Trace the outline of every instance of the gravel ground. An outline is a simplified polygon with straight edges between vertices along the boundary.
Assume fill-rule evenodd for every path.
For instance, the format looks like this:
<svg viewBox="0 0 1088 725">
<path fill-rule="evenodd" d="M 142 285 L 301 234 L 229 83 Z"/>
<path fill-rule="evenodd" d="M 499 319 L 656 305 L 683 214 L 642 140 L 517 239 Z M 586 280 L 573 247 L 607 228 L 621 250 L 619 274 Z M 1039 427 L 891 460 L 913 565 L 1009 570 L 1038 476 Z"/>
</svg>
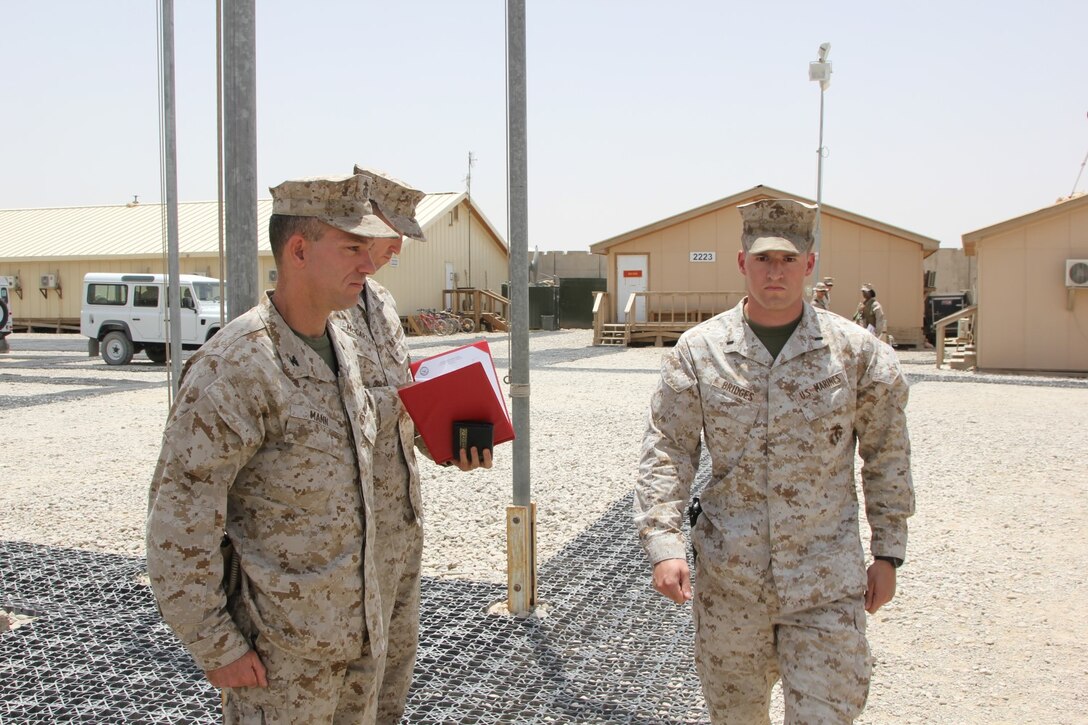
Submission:
<svg viewBox="0 0 1088 725">
<path fill-rule="evenodd" d="M 902 351 L 900 357 L 913 382 L 909 410 L 918 511 L 912 522 L 908 564 L 901 570 L 898 597 L 870 620 L 870 639 L 877 662 L 876 685 L 862 723 L 1087 723 L 1088 631 L 1080 607 L 1088 592 L 1084 576 L 1088 522 L 1088 380 L 1053 376 L 986 375 L 935 369 L 933 351 Z M 0 355 L 0 539 L 142 556 L 146 495 L 168 406 L 165 369 L 139 357 L 133 365 L 117 368 L 87 357 L 84 339 L 69 335 L 19 334 L 10 337 L 11 352 Z M 532 496 L 538 507 L 538 559 L 543 563 L 631 489 L 649 395 L 656 381 L 661 348 L 592 348 L 590 330 L 532 333 Z M 464 474 L 422 463 L 426 524 L 425 576 L 496 582 L 505 581 L 505 509 L 512 496 L 510 446 L 501 446 L 494 469 Z M 478 336 L 409 339 L 415 357 L 433 353 Z M 503 335 L 487 335 L 501 376 L 508 365 L 508 343 Z"/>
</svg>

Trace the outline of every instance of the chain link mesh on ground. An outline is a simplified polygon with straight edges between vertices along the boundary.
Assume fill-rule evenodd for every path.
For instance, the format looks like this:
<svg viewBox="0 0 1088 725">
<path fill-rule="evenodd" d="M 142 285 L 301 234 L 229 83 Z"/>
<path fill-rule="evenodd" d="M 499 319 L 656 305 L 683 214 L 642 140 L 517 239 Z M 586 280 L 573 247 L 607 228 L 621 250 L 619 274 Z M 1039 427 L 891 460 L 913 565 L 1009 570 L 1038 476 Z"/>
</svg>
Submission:
<svg viewBox="0 0 1088 725">
<path fill-rule="evenodd" d="M 422 589 L 420 650 L 404 721 L 423 723 L 634 723 L 645 725 L 704 723 L 707 718 L 693 662 L 690 607 L 671 604 L 650 589 L 648 568 L 631 524 L 631 495 L 618 501 L 596 522 L 540 568 L 538 595 L 546 615 L 525 619 L 487 614 L 488 606 L 506 597 L 505 586 L 425 577 Z M 219 696 L 161 620 L 146 582 L 144 559 L 0 541 L 0 608 L 32 616 L 32 620 L 0 636 L 0 722 L 14 725 L 64 722 L 201 724 L 219 722 Z"/>
</svg>

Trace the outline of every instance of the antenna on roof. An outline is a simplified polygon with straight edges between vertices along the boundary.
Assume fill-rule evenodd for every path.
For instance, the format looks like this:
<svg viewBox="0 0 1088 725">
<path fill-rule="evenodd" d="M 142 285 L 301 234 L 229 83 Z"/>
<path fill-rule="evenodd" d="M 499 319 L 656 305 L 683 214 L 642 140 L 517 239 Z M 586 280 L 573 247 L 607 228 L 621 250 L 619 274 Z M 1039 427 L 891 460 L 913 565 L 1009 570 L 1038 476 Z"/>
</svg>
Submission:
<svg viewBox="0 0 1088 725">
<path fill-rule="evenodd" d="M 472 199 L 471 195 L 472 169 L 475 164 L 476 158 L 471 149 L 468 153 L 468 167 L 467 174 L 464 180 L 466 184 L 466 195 L 468 202 L 467 208 L 469 215 L 469 219 L 467 229 L 467 255 L 468 267 L 466 277 L 466 286 L 472 287 Z"/>
<path fill-rule="evenodd" d="M 126 206 L 130 208 L 138 205 L 139 203 L 138 199 L 138 195 L 134 195 L 132 201 L 126 204 Z"/>
<path fill-rule="evenodd" d="M 473 152 L 469 150 L 468 155 L 468 170 L 467 174 L 464 178 L 468 195 L 471 197 L 471 191 L 472 169 L 475 166 L 476 158 Z"/>
<path fill-rule="evenodd" d="M 1076 193 L 1076 190 L 1079 183 L 1085 167 L 1086 163 L 1088 163 L 1088 153 L 1087 151 L 1085 157 L 1080 166 L 1080 169 L 1077 176 L 1072 189 L 1070 196 Z"/>
</svg>

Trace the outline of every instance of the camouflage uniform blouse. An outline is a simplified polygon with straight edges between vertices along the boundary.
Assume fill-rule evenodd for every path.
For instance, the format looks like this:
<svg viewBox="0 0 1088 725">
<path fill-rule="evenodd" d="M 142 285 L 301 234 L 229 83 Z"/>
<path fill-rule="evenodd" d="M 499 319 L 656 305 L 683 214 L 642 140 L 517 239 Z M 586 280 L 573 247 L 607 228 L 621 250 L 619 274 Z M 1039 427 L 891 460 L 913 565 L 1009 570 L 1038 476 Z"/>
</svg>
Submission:
<svg viewBox="0 0 1088 725">
<path fill-rule="evenodd" d="M 332 320 L 356 338 L 360 371 L 363 382 L 377 410 L 380 423 L 374 454 L 374 478 L 376 487 L 379 481 L 406 481 L 406 490 L 395 492 L 396 499 L 409 507 L 409 515 L 417 520 L 423 517 L 419 473 L 414 450 L 415 428 L 397 393 L 396 389 L 413 381 L 409 367 L 409 352 L 401 321 L 392 296 L 387 289 L 372 279 L 368 279 L 364 292 L 367 302 L 333 314 Z"/>
<path fill-rule="evenodd" d="M 860 302 L 857 311 L 855 315 L 855 319 L 861 326 L 866 328 L 871 325 L 874 329 L 874 333 L 879 337 L 887 332 L 887 322 L 881 304 L 874 298 Z"/>
<path fill-rule="evenodd" d="M 693 536 L 703 564 L 734 585 L 759 589 L 769 566 L 774 578 L 783 611 L 796 611 L 864 592 L 866 577 L 858 529 L 858 506 L 854 475 L 855 445 L 863 461 L 862 480 L 873 555 L 905 558 L 908 519 L 914 508 L 905 411 L 908 388 L 892 349 L 845 318 L 805 305 L 802 320 L 775 361 L 743 320 L 743 303 L 688 331 L 663 359 L 661 380 L 653 396 L 635 497 L 635 521 L 651 563 L 685 556 L 680 520 L 699 461 L 701 432 L 712 461 L 712 477 L 700 497 L 704 513 Z"/>
<path fill-rule="evenodd" d="M 147 536 L 148 572 L 162 615 L 205 671 L 230 664 L 250 647 L 232 618 L 223 586 L 224 562 L 219 546 L 225 530 L 233 543 L 243 574 L 239 602 L 232 597 L 230 606 L 241 606 L 262 636 L 299 657 L 343 662 L 363 656 L 368 632 L 372 654 L 384 653 L 385 643 L 373 551 L 363 543 L 373 539 L 371 451 L 376 425 L 359 378 L 354 345 L 335 325 L 327 325 L 340 368 L 339 378 L 292 332 L 266 296 L 258 306 L 232 322 L 189 360 L 164 434 L 162 451 L 151 487 Z"/>
</svg>

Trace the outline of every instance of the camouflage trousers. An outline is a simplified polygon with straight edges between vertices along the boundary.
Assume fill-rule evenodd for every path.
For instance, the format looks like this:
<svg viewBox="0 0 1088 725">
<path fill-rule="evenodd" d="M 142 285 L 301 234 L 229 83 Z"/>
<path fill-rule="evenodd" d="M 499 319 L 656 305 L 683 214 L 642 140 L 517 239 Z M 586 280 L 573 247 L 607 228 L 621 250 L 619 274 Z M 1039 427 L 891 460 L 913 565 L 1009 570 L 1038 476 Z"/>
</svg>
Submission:
<svg viewBox="0 0 1088 725">
<path fill-rule="evenodd" d="M 747 588 L 725 580 L 700 562 L 697 573 L 693 614 L 696 631 L 695 648 L 696 664 L 711 720 L 716 725 L 769 723 L 769 704 L 773 684 L 781 677 L 787 725 L 827 725 L 853 722 L 863 711 L 868 694 L 872 663 L 865 633 L 866 624 L 863 597 L 851 597 L 798 612 L 782 613 L 779 608 L 773 579 L 768 569 L 762 587 Z"/>
<path fill-rule="evenodd" d="M 418 648 L 421 564 L 423 537 L 422 525 L 418 520 L 402 521 L 397 525 L 380 521 L 383 517 L 379 515 L 376 556 L 384 622 L 388 645 L 385 657 L 377 661 L 378 702 L 376 722 L 382 725 L 395 725 L 401 721 L 411 683 Z"/>
<path fill-rule="evenodd" d="M 251 687 L 224 690 L 223 712 L 225 725 L 371 725 L 375 722 L 376 702 L 376 664 L 368 650 L 360 659 L 350 662 L 328 662 L 302 659 L 272 645 L 265 639 L 257 637 L 254 646 L 267 671 L 268 688 Z"/>
</svg>

